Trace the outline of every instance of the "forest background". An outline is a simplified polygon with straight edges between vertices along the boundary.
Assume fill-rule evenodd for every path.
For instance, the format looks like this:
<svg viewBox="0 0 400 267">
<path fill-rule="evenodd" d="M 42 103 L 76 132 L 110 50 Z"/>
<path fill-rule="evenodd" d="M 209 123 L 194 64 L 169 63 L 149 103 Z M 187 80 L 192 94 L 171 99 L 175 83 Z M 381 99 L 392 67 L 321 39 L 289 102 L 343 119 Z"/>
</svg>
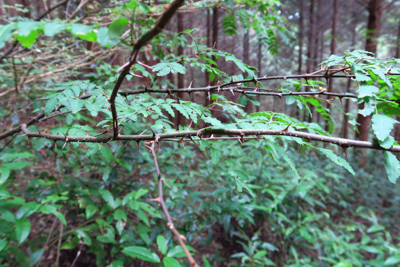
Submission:
<svg viewBox="0 0 400 267">
<path fill-rule="evenodd" d="M 143 1 L 1 0 L 0 55 L 0 145 L 0 265 L 5 266 L 334 266 L 398 266 L 400 262 L 400 211 L 398 145 L 400 141 L 399 109 L 400 89 L 400 1 L 370 0 L 339 1 L 305 0 Z"/>
</svg>

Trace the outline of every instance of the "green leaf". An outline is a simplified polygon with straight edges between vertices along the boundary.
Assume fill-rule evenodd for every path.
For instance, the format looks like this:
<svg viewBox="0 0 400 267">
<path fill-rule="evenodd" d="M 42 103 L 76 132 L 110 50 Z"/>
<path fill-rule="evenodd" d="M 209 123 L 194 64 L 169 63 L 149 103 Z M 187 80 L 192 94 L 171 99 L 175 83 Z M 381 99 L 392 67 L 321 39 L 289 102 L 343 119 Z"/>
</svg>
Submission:
<svg viewBox="0 0 400 267">
<path fill-rule="evenodd" d="M 3 46 L 4 48 L 5 43 L 9 40 L 12 35 L 12 32 L 15 30 L 16 26 L 17 25 L 13 24 L 14 23 L 10 24 L 4 25 L 0 27 L 0 50 Z"/>
<path fill-rule="evenodd" d="M 110 162 L 113 160 L 113 155 L 110 148 L 104 145 L 100 148 L 100 151 L 103 157 L 105 157 L 106 160 Z"/>
<path fill-rule="evenodd" d="M 44 251 L 44 248 L 40 249 L 31 254 L 29 258 L 29 262 L 31 266 L 36 264 L 40 259 Z"/>
<path fill-rule="evenodd" d="M 10 173 L 11 170 L 7 167 L 3 166 L 0 166 L 0 170 L 1 174 L 0 179 L 0 185 L 4 184 L 9 177 Z"/>
<path fill-rule="evenodd" d="M 97 38 L 97 36 L 95 32 L 93 30 L 93 26 L 91 26 L 80 24 L 72 24 L 71 32 L 73 35 L 85 40 L 92 42 L 96 42 Z"/>
<path fill-rule="evenodd" d="M 148 219 L 146 215 L 142 210 L 138 210 L 136 214 L 137 217 L 142 221 L 149 227 L 150 227 L 150 224 Z"/>
<path fill-rule="evenodd" d="M 390 152 L 386 151 L 384 153 L 384 157 L 385 161 L 384 163 L 386 170 L 387 171 L 389 180 L 393 183 L 396 183 L 397 178 L 398 180 L 400 169 L 400 164 L 396 157 Z"/>
<path fill-rule="evenodd" d="M 25 36 L 25 37 L 29 36 L 32 32 L 37 30 L 41 24 L 40 22 L 32 21 L 21 21 L 17 23 L 18 33 L 19 36 Z"/>
<path fill-rule="evenodd" d="M 392 256 L 386 259 L 387 260 L 383 263 L 386 265 L 392 265 L 396 264 L 400 262 L 400 255 L 394 255 L 396 256 Z"/>
<path fill-rule="evenodd" d="M 125 28 L 128 24 L 130 22 L 126 19 L 127 18 L 121 17 L 112 22 L 108 27 L 108 37 L 111 39 L 119 39 L 119 38 L 122 34 Z"/>
<path fill-rule="evenodd" d="M 37 38 L 38 38 L 38 32 L 36 31 L 31 31 L 29 35 L 26 36 L 22 35 L 17 35 L 17 40 L 20 42 L 22 46 L 26 47 L 30 47 L 35 43 Z"/>
<path fill-rule="evenodd" d="M 48 116 L 52 111 L 53 113 L 53 111 L 57 105 L 59 100 L 55 97 L 53 97 L 49 99 L 46 104 L 45 111 L 45 115 Z"/>
<path fill-rule="evenodd" d="M 356 78 L 357 81 L 362 82 L 366 81 L 370 81 L 371 79 L 370 77 L 360 72 L 356 72 L 355 74 Z"/>
<path fill-rule="evenodd" d="M 99 192 L 102 197 L 106 202 L 108 204 L 112 207 L 111 208 L 115 209 L 116 207 L 116 202 L 115 202 L 113 197 L 109 191 L 107 190 L 100 190 Z"/>
<path fill-rule="evenodd" d="M 52 213 L 54 215 L 66 226 L 67 224 L 66 220 L 64 216 L 61 212 L 58 212 L 56 207 L 55 206 L 47 205 L 45 206 L 40 207 L 40 211 L 46 214 L 48 214 Z"/>
<path fill-rule="evenodd" d="M 372 118 L 372 127 L 376 136 L 379 140 L 384 141 L 389 135 L 393 128 L 393 125 L 398 122 L 395 120 L 386 115 L 382 114 L 374 114 Z"/>
<path fill-rule="evenodd" d="M 67 24 L 57 23 L 51 22 L 44 24 L 44 35 L 50 37 L 51 37 L 61 32 L 67 28 Z"/>
<path fill-rule="evenodd" d="M 140 198 L 142 196 L 149 192 L 149 190 L 147 189 L 140 188 L 136 194 L 135 197 L 136 200 Z"/>
<path fill-rule="evenodd" d="M 342 166 L 346 168 L 349 172 L 355 176 L 355 172 L 346 160 L 334 154 L 331 150 L 321 148 L 317 149 L 322 152 L 324 154 L 336 164 L 340 166 Z"/>
<path fill-rule="evenodd" d="M 383 226 L 379 225 L 375 225 L 371 226 L 369 229 L 368 227 L 367 233 L 372 233 L 384 230 L 385 228 Z"/>
<path fill-rule="evenodd" d="M 19 158 L 28 158 L 35 157 L 35 155 L 34 155 L 29 152 L 25 151 L 26 152 L 16 153 L 9 153 L 3 154 L 0 158 L 0 160 L 7 160 Z"/>
<path fill-rule="evenodd" d="M 122 254 L 123 253 L 133 258 L 137 258 L 142 260 L 145 261 L 157 263 L 160 263 L 160 260 L 156 253 L 155 253 L 148 251 L 148 249 L 144 247 L 134 246 L 130 246 L 132 247 L 127 247 L 122 250 Z"/>
<path fill-rule="evenodd" d="M 109 31 L 108 28 L 102 27 L 100 27 L 97 33 L 97 42 L 102 46 L 108 47 L 108 48 L 113 46 L 117 44 L 118 43 L 118 39 L 110 39 L 109 35 L 108 34 Z"/>
<path fill-rule="evenodd" d="M 203 255 L 203 259 L 204 267 L 211 267 L 211 265 L 207 259 L 205 255 Z"/>
<path fill-rule="evenodd" d="M 87 220 L 91 218 L 98 210 L 98 208 L 96 206 L 92 205 L 88 205 L 86 208 L 86 218 Z"/>
<path fill-rule="evenodd" d="M 161 253 L 164 255 L 166 254 L 168 248 L 166 240 L 164 236 L 160 235 L 157 236 L 157 241 L 158 247 Z"/>
<path fill-rule="evenodd" d="M 31 164 L 33 163 L 25 162 L 13 162 L 9 163 L 3 164 L 3 166 L 10 169 L 11 170 L 18 170 L 23 168 L 24 167 L 33 165 Z"/>
<path fill-rule="evenodd" d="M 76 113 L 80 111 L 83 108 L 84 102 L 85 104 L 84 100 L 80 99 L 75 99 L 71 101 L 71 105 L 72 113 Z"/>
<path fill-rule="evenodd" d="M 389 135 L 383 142 L 380 142 L 380 146 L 386 149 L 390 149 L 394 144 L 395 140 L 394 137 L 393 137 Z"/>
<path fill-rule="evenodd" d="M 212 148 L 213 147 L 210 147 L 210 151 L 212 162 L 215 166 L 216 165 L 219 163 L 221 157 L 221 153 L 220 150 Z"/>
<path fill-rule="evenodd" d="M 114 219 L 117 220 L 125 220 L 125 221 L 127 220 L 127 216 L 125 212 L 120 209 L 117 209 L 114 213 Z"/>
<path fill-rule="evenodd" d="M 19 220 L 15 223 L 16 227 L 16 228 L 15 232 L 18 243 L 19 244 L 21 244 L 28 236 L 30 232 L 31 226 L 31 225 L 30 221 L 23 219 L 24 220 Z"/>
<path fill-rule="evenodd" d="M 247 97 L 243 94 L 242 94 L 239 99 L 238 102 L 239 104 L 245 107 L 247 103 Z"/>
<path fill-rule="evenodd" d="M 378 93 L 379 93 L 379 88 L 375 86 L 371 85 L 361 85 L 358 90 L 359 96 L 358 94 L 358 98 L 362 98 L 367 96 L 372 97 Z"/>
<path fill-rule="evenodd" d="M 178 260 L 174 259 L 175 258 L 166 257 L 164 258 L 163 259 L 163 263 L 165 267 L 181 267 L 181 265 Z"/>
<path fill-rule="evenodd" d="M 176 72 L 183 74 L 186 74 L 186 68 L 181 64 L 174 62 L 173 62 L 168 65 L 175 70 L 173 71 Z"/>
<path fill-rule="evenodd" d="M 364 109 L 362 110 L 360 110 L 357 112 L 365 117 L 370 115 L 375 110 L 375 106 L 377 102 L 376 100 L 370 97 L 365 97 L 364 100 Z"/>
<path fill-rule="evenodd" d="M 239 177 L 235 177 L 237 188 L 237 189 L 240 193 L 242 190 L 241 188 L 244 187 L 255 200 L 255 195 L 254 193 L 248 185 Z"/>
</svg>

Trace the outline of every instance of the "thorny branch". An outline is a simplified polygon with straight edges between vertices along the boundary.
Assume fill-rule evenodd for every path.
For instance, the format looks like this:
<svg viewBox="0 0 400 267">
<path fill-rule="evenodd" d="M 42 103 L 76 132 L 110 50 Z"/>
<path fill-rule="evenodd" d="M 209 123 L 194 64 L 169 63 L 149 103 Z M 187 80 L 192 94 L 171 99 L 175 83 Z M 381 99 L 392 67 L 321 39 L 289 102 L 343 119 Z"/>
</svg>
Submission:
<svg viewBox="0 0 400 267">
<path fill-rule="evenodd" d="M 185 244 L 186 238 L 178 232 L 173 223 L 171 216 L 170 216 L 163 198 L 163 183 L 165 183 L 164 178 L 161 177 L 161 175 L 156 155 L 155 150 L 155 141 L 150 141 L 152 142 L 146 143 L 146 146 L 150 151 L 153 157 L 156 172 L 158 181 L 158 191 L 159 195 L 157 199 L 154 200 L 159 203 L 161 207 L 162 211 L 165 216 L 167 220 L 167 226 L 174 235 L 178 241 L 190 263 L 191 267 L 198 267 L 198 266 L 187 248 Z"/>
<path fill-rule="evenodd" d="M 265 135 L 282 136 L 288 136 L 296 138 L 300 138 L 334 144 L 344 147 L 357 147 L 396 152 L 400 152 L 400 146 L 393 146 L 389 149 L 385 149 L 371 142 L 354 140 L 334 137 L 308 133 L 299 131 L 294 131 L 287 128 L 281 130 L 261 129 L 227 129 L 205 128 L 193 131 L 185 131 L 169 133 L 148 135 L 118 135 L 115 139 L 110 136 L 69 136 L 49 134 L 41 132 L 29 132 L 25 123 L 20 126 L 25 135 L 29 137 L 36 137 L 48 139 L 56 141 L 73 142 L 107 143 L 111 141 L 121 140 L 122 141 L 162 141 L 165 139 L 180 137 L 186 138 L 193 137 L 200 137 L 201 141 L 202 136 L 216 134 L 223 135 L 244 137 L 245 136 L 261 136 Z"/>
<path fill-rule="evenodd" d="M 118 127 L 118 119 L 115 102 L 116 97 L 119 90 L 125 78 L 129 73 L 131 68 L 136 61 L 137 56 L 141 48 L 149 42 L 153 38 L 161 32 L 167 23 L 172 17 L 178 8 L 183 4 L 184 0 L 175 0 L 160 18 L 156 23 L 153 28 L 143 35 L 135 44 L 128 63 L 124 65 L 122 71 L 117 80 L 110 97 L 109 96 L 109 101 L 113 119 L 113 139 L 115 140 L 118 136 L 119 132 Z"/>
</svg>

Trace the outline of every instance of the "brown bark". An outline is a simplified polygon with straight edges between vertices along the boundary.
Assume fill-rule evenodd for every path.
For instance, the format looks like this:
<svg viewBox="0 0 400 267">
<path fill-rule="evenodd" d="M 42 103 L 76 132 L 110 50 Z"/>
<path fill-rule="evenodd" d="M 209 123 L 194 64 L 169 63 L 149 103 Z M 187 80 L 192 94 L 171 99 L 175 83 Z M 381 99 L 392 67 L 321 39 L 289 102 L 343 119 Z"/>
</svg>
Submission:
<svg viewBox="0 0 400 267">
<path fill-rule="evenodd" d="M 379 35 L 381 24 L 381 17 L 383 10 L 383 4 L 384 0 L 370 0 L 368 4 L 367 9 L 369 13 L 367 28 L 367 36 L 365 48 L 366 51 L 374 53 L 376 57 L 377 49 L 377 39 Z M 357 120 L 359 133 L 356 133 L 356 138 L 362 141 L 368 141 L 369 128 L 371 121 L 371 116 L 364 117 L 364 116 L 358 113 Z M 364 109 L 364 103 L 358 105 L 358 109 Z"/>
<path fill-rule="evenodd" d="M 302 63 L 303 59 L 302 58 L 303 52 L 303 48 L 304 30 L 304 2 L 303 0 L 299 0 L 299 39 L 298 37 L 299 43 L 299 49 L 298 68 L 298 74 L 301 74 L 302 70 Z"/>
<path fill-rule="evenodd" d="M 314 3 L 315 1 L 314 0 L 310 0 L 309 17 L 308 37 L 308 41 L 307 60 L 307 71 L 309 71 L 313 69 L 313 59 L 312 61 L 313 52 L 314 46 L 313 48 L 314 42 Z"/>
<path fill-rule="evenodd" d="M 180 32 L 178 33 L 183 32 L 183 13 L 178 13 L 177 16 L 178 23 L 177 24 L 177 31 Z M 182 114 L 178 113 L 177 116 L 177 126 L 176 124 L 177 129 L 179 129 L 179 125 L 184 125 L 185 123 L 185 118 Z M 178 73 L 177 77 L 178 81 L 178 88 L 184 88 L 184 78 L 183 74 Z M 183 55 L 183 47 L 180 45 L 179 44 L 177 51 L 178 49 L 178 54 L 179 56 Z M 185 93 L 178 93 L 177 95 L 179 99 L 184 100 Z"/>
<path fill-rule="evenodd" d="M 243 40 L 243 62 L 250 65 L 249 58 L 249 29 L 245 29 L 246 32 L 245 32 Z M 248 102 L 244 108 L 244 109 L 247 113 L 251 113 L 252 111 L 252 104 Z"/>
<path fill-rule="evenodd" d="M 213 8 L 213 26 L 212 41 L 212 45 L 216 50 L 218 47 L 218 39 L 219 21 L 218 23 L 219 17 L 218 7 L 216 4 Z M 212 58 L 216 63 L 217 61 L 217 60 L 215 56 L 213 56 Z M 216 84 L 216 78 L 213 83 L 214 84 Z"/>
<path fill-rule="evenodd" d="M 395 58 L 396 57 L 397 58 L 400 58 L 400 18 L 399 21 L 398 32 L 397 37 L 396 52 Z"/>
<path fill-rule="evenodd" d="M 246 31 L 244 35 L 243 44 L 243 62 L 250 65 L 249 58 L 249 31 L 247 28 Z"/>
<path fill-rule="evenodd" d="M 349 122 L 348 116 L 345 114 L 349 113 L 350 109 L 350 100 L 348 99 L 344 99 L 345 103 L 344 112 L 345 112 L 343 120 L 343 138 L 345 138 L 347 139 L 349 135 L 349 125 L 348 120 Z M 351 45 L 351 49 L 354 49 L 356 37 L 356 23 L 353 19 L 352 25 L 353 25 L 351 33 L 352 33 Z M 346 92 L 349 93 L 350 93 L 351 89 L 352 80 L 350 79 L 348 79 L 347 83 L 347 87 Z M 353 17 L 355 17 L 356 14 L 353 13 Z"/>
<path fill-rule="evenodd" d="M 337 0 L 334 0 L 333 3 L 333 12 L 331 36 L 332 36 L 331 41 L 331 55 L 334 54 L 335 54 L 336 46 L 336 35 L 337 21 L 337 17 L 338 13 L 337 12 L 338 8 L 337 4 Z M 327 90 L 328 92 L 332 92 L 333 90 L 333 79 L 329 79 L 328 84 L 329 82 Z M 325 129 L 327 132 L 329 129 L 329 123 L 327 123 Z M 329 108 L 330 106 L 328 102 L 327 103 L 327 107 Z M 328 114 L 330 114 L 330 111 L 328 111 Z"/>
<path fill-rule="evenodd" d="M 396 53 L 395 57 L 398 58 L 400 58 L 400 19 L 399 21 L 399 25 L 397 39 L 396 49 Z M 399 124 L 395 124 L 395 132 L 394 137 L 397 142 L 400 142 L 400 126 Z M 396 116 L 396 120 L 400 121 L 400 118 Z"/>
<path fill-rule="evenodd" d="M 258 46 L 258 60 L 257 64 L 258 72 L 258 76 L 261 77 L 262 75 L 262 44 L 260 39 Z M 257 99 L 261 104 L 261 97 L 259 94 L 257 97 Z M 260 106 L 256 106 L 256 112 L 259 112 L 260 110 Z"/>
<path fill-rule="evenodd" d="M 315 53 L 315 48 L 314 46 L 316 42 L 315 41 L 315 31 L 314 12 L 315 0 L 310 0 L 309 15 L 309 20 L 308 41 L 307 62 L 307 72 L 311 72 L 314 71 L 314 67 L 315 63 L 314 59 Z M 310 106 L 310 111 L 311 113 L 308 118 L 308 122 L 312 122 L 313 120 L 314 107 Z M 310 87 L 307 87 L 305 91 L 309 91 Z"/>
</svg>

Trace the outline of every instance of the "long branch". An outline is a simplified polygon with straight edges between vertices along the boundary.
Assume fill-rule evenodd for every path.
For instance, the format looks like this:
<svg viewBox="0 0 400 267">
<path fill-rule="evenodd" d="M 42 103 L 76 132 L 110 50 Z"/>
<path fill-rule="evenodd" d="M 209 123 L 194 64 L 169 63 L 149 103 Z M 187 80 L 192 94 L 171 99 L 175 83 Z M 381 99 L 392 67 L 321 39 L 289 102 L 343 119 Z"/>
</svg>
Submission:
<svg viewBox="0 0 400 267">
<path fill-rule="evenodd" d="M 161 176 L 161 175 L 156 155 L 155 150 L 155 142 L 153 141 L 151 142 L 150 142 L 149 146 L 146 146 L 150 151 L 152 154 L 154 162 L 156 172 L 158 180 L 158 191 L 159 195 L 157 201 L 160 205 L 163 213 L 165 216 L 167 220 L 167 226 L 177 239 L 191 265 L 191 267 L 198 267 L 198 266 L 187 248 L 184 241 L 182 236 L 176 229 L 170 216 L 165 203 L 163 195 L 163 182 L 165 182 Z"/>
<path fill-rule="evenodd" d="M 113 138 L 116 139 L 119 133 L 118 126 L 118 119 L 115 102 L 116 97 L 119 90 L 125 78 L 129 73 L 131 68 L 136 61 L 137 56 L 141 48 L 145 45 L 152 39 L 161 32 L 167 23 L 172 17 L 178 8 L 183 4 L 184 0 L 175 0 L 160 18 L 151 30 L 144 34 L 135 44 L 129 60 L 128 64 L 125 64 L 115 84 L 109 100 L 113 121 Z"/>
<path fill-rule="evenodd" d="M 323 95 L 344 98 L 344 97 L 351 98 L 357 98 L 357 95 L 351 94 L 347 94 L 333 93 L 324 91 L 310 92 L 267 92 L 257 91 L 261 89 L 253 87 L 243 87 L 239 86 L 233 87 L 225 87 L 211 86 L 209 87 L 190 88 L 170 89 L 157 89 L 149 88 L 143 89 L 127 92 L 119 92 L 119 94 L 124 96 L 137 94 L 150 93 L 163 93 L 167 94 L 172 93 L 180 93 L 184 92 L 188 93 L 199 92 L 218 92 L 222 91 L 235 92 L 243 94 L 252 95 L 260 95 L 271 96 L 284 97 L 292 95 L 312 96 L 319 95 Z"/>
<path fill-rule="evenodd" d="M 20 126 L 25 135 L 29 137 L 36 137 L 48 139 L 56 141 L 73 142 L 107 143 L 114 140 L 129 141 L 162 141 L 163 139 L 167 139 L 179 137 L 183 138 L 196 137 L 201 137 L 205 135 L 217 134 L 221 135 L 236 136 L 240 138 L 246 136 L 261 136 L 265 135 L 280 136 L 288 136 L 296 138 L 300 138 L 339 145 L 346 148 L 349 147 L 357 147 L 396 152 L 400 152 L 400 146 L 393 146 L 388 149 L 383 148 L 378 145 L 371 142 L 340 138 L 309 133 L 298 131 L 294 131 L 286 129 L 281 130 L 261 129 L 221 129 L 205 128 L 194 131 L 185 131 L 170 133 L 146 135 L 118 135 L 116 139 L 111 136 L 69 136 L 49 134 L 40 132 L 29 132 L 25 123 Z"/>
</svg>

